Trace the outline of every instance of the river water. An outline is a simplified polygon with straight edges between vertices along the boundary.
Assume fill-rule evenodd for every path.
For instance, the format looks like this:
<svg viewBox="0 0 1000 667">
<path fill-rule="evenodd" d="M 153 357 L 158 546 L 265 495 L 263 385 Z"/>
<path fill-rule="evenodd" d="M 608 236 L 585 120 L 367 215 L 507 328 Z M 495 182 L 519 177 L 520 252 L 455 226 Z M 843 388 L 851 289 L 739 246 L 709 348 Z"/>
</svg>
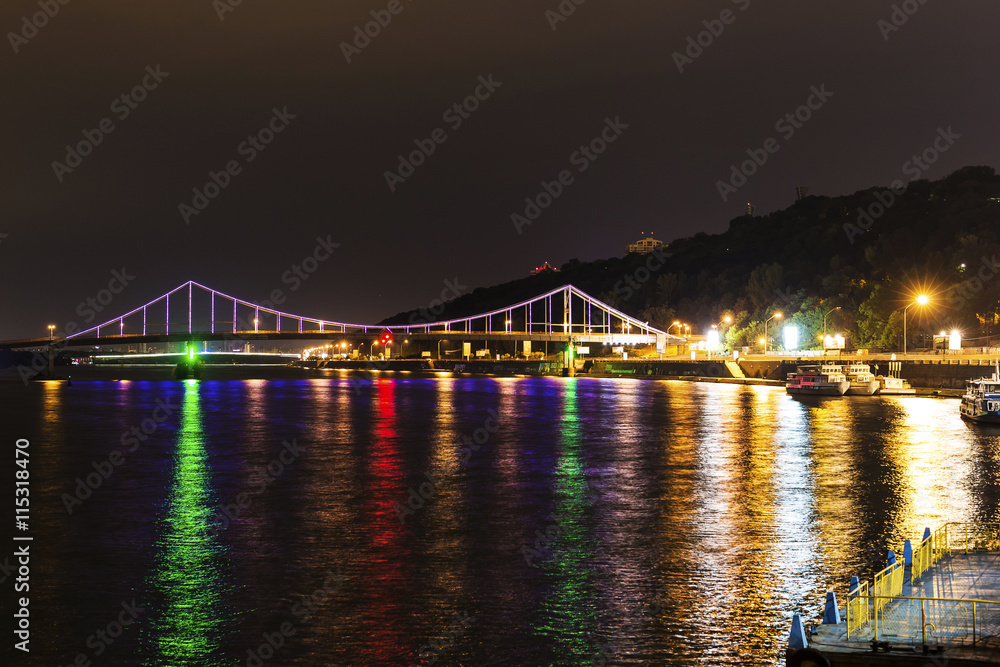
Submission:
<svg viewBox="0 0 1000 667">
<path fill-rule="evenodd" d="M 31 513 L 30 615 L 30 664 L 191 665 L 779 665 L 793 613 L 820 616 L 826 589 L 844 591 L 851 574 L 869 578 L 884 562 L 886 550 L 946 521 L 997 521 L 1000 492 L 1000 431 L 963 424 L 955 399 L 903 397 L 800 400 L 772 387 L 615 379 L 485 378 L 332 372 L 312 380 L 53 382 L 0 384 L 8 471 L 17 437 L 30 441 Z M 7 578 L 4 605 L 16 597 Z"/>
</svg>

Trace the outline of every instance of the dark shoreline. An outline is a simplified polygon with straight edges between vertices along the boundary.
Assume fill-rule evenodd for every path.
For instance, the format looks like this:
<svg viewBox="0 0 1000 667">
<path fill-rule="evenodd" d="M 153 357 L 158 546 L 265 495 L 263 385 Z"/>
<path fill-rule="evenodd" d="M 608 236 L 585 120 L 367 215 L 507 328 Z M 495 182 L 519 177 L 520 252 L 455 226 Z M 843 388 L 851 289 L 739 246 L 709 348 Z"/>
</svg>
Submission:
<svg viewBox="0 0 1000 667">
<path fill-rule="evenodd" d="M 422 368 L 414 364 L 408 364 L 403 368 L 396 368 L 394 363 L 362 362 L 349 367 L 320 369 L 298 366 L 262 366 L 232 365 L 206 366 L 200 379 L 204 381 L 287 380 L 350 377 L 359 373 L 365 376 L 377 376 L 429 378 L 445 376 L 520 377 L 562 377 L 561 369 L 542 373 L 521 372 L 502 363 L 492 372 L 486 372 L 481 367 L 469 368 L 462 364 L 449 363 L 450 368 Z M 69 382 L 178 381 L 172 374 L 172 367 L 86 366 L 56 367 L 55 377 L 49 377 L 44 373 L 28 382 L 58 381 Z M 784 387 L 784 381 L 770 379 L 711 377 L 692 375 L 666 375 L 626 374 L 615 372 L 576 372 L 576 378 L 654 380 L 771 386 Z M 962 389 L 917 387 L 916 396 L 959 398 L 962 394 Z M 0 373 L 0 384 L 25 384 L 15 369 L 2 369 Z"/>
</svg>

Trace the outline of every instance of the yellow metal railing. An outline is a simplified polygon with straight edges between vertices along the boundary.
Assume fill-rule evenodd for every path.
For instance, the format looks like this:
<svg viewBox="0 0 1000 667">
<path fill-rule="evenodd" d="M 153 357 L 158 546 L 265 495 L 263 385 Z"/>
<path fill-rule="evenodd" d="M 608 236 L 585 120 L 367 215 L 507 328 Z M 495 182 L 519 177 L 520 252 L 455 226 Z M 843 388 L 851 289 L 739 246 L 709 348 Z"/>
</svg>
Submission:
<svg viewBox="0 0 1000 667">
<path fill-rule="evenodd" d="M 927 539 L 923 540 L 919 546 L 913 553 L 911 569 L 911 581 L 915 581 L 943 556 L 950 553 L 948 534 L 948 524 L 945 524 L 934 531 Z M 969 524 L 956 524 L 966 526 Z"/>
<path fill-rule="evenodd" d="M 896 596 L 873 617 L 874 637 L 889 637 L 898 640 L 918 641 L 923 644 L 958 645 L 974 645 L 983 638 L 1000 635 L 1000 602 L 971 599 L 931 598 Z"/>
<path fill-rule="evenodd" d="M 985 550 L 995 550 L 1000 548 L 1000 523 L 953 523 L 945 525 L 947 529 L 948 546 L 952 551 L 962 550 L 966 552 Z"/>
<path fill-rule="evenodd" d="M 860 584 L 854 593 L 849 593 L 847 598 L 846 611 L 847 634 L 849 639 L 852 633 L 857 634 L 860 629 L 867 625 L 870 621 L 870 603 L 869 586 L 867 582 Z"/>
<path fill-rule="evenodd" d="M 875 615 L 894 597 L 901 595 L 904 577 L 905 565 L 900 559 L 875 575 L 872 588 L 872 594 L 874 601 L 874 611 Z"/>
<path fill-rule="evenodd" d="M 876 574 L 871 586 L 864 582 L 847 598 L 846 609 L 847 637 L 860 636 L 871 638 L 887 636 L 927 643 L 928 639 L 940 644 L 971 643 L 988 636 L 1000 636 L 1000 602 L 943 598 L 926 598 L 902 596 L 905 566 L 901 559 Z M 1000 523 L 947 523 L 938 528 L 913 551 L 911 567 L 911 582 L 916 581 L 943 557 L 957 551 L 1000 550 Z"/>
</svg>

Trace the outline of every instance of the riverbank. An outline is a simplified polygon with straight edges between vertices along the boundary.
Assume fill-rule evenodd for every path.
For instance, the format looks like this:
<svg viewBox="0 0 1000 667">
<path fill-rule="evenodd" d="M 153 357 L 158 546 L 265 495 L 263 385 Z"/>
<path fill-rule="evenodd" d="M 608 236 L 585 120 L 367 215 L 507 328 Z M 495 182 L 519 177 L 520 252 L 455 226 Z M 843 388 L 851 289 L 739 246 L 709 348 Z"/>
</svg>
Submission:
<svg viewBox="0 0 1000 667">
<path fill-rule="evenodd" d="M 315 363 L 307 362 L 290 365 L 205 365 L 200 379 L 208 381 L 279 380 L 314 379 L 318 377 L 334 377 L 347 373 L 386 374 L 403 374 L 410 377 L 438 377 L 445 374 L 498 376 L 505 377 L 563 377 L 569 375 L 568 370 L 558 361 L 501 360 L 470 360 L 466 361 L 411 359 L 369 361 L 343 360 L 319 369 Z M 740 360 L 740 364 L 716 360 L 591 361 L 578 360 L 573 370 L 575 377 L 643 379 L 784 387 L 780 367 L 770 368 L 777 363 Z M 32 380 L 87 381 L 160 381 L 175 380 L 172 366 L 99 365 L 58 366 L 52 379 L 45 372 Z M 964 380 L 960 388 L 915 386 L 916 396 L 960 397 L 964 389 Z M 24 383 L 16 369 L 2 369 L 0 373 L 0 383 Z M 733 372 L 745 372 L 744 377 L 735 377 Z"/>
</svg>

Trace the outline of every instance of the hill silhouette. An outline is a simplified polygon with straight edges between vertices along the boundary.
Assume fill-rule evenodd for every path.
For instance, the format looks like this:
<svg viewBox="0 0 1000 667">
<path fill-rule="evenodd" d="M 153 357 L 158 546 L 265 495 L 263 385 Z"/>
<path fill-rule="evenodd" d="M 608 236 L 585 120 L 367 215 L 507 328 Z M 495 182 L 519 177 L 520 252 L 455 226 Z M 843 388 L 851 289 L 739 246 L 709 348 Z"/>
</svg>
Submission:
<svg viewBox="0 0 1000 667">
<path fill-rule="evenodd" d="M 930 334 L 958 328 L 971 343 L 984 346 L 991 342 L 1000 314 L 1000 178 L 992 167 L 971 165 L 936 181 L 914 180 L 894 190 L 878 186 L 840 197 L 808 196 L 781 210 L 759 217 L 743 216 L 733 219 L 724 234 L 699 234 L 671 242 L 660 267 L 649 271 L 648 256 L 634 254 L 589 262 L 570 261 L 557 272 L 548 272 L 490 287 L 482 287 L 433 309 L 433 320 L 463 317 L 508 305 L 570 283 L 631 315 L 665 330 L 674 320 L 690 323 L 694 333 L 702 333 L 728 315 L 733 323 L 722 326 L 729 347 L 753 344 L 763 333 L 763 321 L 778 311 L 784 314 L 783 323 L 798 325 L 803 348 L 818 347 L 826 312 L 828 332 L 845 334 L 849 348 L 895 349 L 902 346 L 902 311 L 919 292 L 931 295 L 928 306 L 912 306 L 907 315 L 908 346 L 930 344 Z M 427 321 L 427 308 L 398 314 L 380 323 L 387 325 Z M 775 325 L 768 332 L 775 338 Z"/>
</svg>

